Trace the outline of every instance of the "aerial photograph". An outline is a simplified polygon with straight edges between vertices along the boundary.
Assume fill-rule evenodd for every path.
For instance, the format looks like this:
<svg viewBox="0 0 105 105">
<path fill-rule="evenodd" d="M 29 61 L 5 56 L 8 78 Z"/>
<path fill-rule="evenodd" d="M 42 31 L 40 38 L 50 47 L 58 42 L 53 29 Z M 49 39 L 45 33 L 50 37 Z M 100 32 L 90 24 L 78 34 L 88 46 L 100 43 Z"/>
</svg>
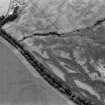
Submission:
<svg viewBox="0 0 105 105">
<path fill-rule="evenodd" d="M 105 0 L 0 0 L 0 105 L 105 105 Z"/>
</svg>

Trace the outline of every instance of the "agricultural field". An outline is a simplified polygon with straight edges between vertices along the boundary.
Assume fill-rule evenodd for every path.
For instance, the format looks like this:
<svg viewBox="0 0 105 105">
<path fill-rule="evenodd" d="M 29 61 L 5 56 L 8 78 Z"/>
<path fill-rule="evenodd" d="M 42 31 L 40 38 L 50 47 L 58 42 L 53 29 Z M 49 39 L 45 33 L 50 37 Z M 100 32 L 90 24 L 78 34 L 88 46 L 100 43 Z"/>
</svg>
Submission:
<svg viewBox="0 0 105 105">
<path fill-rule="evenodd" d="M 52 77 L 57 78 L 62 81 L 78 96 L 84 99 L 89 100 L 94 105 L 104 105 L 105 103 L 105 35 L 105 1 L 103 0 L 25 0 L 19 1 L 21 0 L 17 0 L 19 7 L 18 14 L 19 14 L 18 18 L 13 21 L 9 22 L 1 28 L 3 29 L 13 37 L 20 44 L 26 49 L 38 60 L 43 64 L 46 69 L 47 73 L 52 75 Z M 65 104 L 60 104 L 63 105 Z"/>
</svg>

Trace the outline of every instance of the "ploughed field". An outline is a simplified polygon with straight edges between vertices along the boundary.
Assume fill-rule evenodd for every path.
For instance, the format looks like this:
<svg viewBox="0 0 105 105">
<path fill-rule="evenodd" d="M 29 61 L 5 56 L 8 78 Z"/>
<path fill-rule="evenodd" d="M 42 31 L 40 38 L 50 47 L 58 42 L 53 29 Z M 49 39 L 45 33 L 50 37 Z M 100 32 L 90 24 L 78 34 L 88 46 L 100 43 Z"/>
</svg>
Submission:
<svg viewBox="0 0 105 105">
<path fill-rule="evenodd" d="M 100 24 L 95 24 L 97 20 L 102 19 L 104 20 L 105 15 L 104 17 L 105 12 L 104 11 L 105 5 L 103 0 L 92 0 L 88 2 L 81 2 L 84 0 L 77 0 L 80 2 L 76 2 L 76 0 L 71 4 L 71 1 L 55 0 L 38 0 L 40 1 L 34 0 L 30 0 L 30 2 L 28 1 L 27 5 L 22 12 L 20 9 L 20 17 L 15 21 L 10 23 L 5 26 L 4 25 L 4 29 L 14 37 L 26 48 L 38 59 L 43 63 L 43 65 L 47 67 L 50 74 L 53 73 L 55 74 L 55 77 L 58 77 L 68 85 L 71 87 L 72 91 L 77 93 L 83 97 L 85 97 L 90 100 L 94 100 L 94 102 L 103 102 L 104 104 L 105 98 L 105 28 L 104 21 Z"/>
</svg>

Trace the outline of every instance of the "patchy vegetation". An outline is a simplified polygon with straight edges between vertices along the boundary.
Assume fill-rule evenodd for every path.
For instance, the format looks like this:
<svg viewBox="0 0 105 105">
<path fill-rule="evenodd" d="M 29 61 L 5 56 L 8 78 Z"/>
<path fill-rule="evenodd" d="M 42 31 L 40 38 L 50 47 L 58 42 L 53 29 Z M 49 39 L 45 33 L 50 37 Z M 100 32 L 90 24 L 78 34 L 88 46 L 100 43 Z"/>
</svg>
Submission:
<svg viewBox="0 0 105 105">
<path fill-rule="evenodd" d="M 53 69 L 55 67 L 54 66 L 59 69 L 59 73 L 61 69 L 61 75 L 60 75 L 52 70 L 56 75 L 62 79 L 66 80 L 66 84 L 70 85 L 72 87 L 77 89 L 78 90 L 78 86 L 82 88 L 81 84 L 87 87 L 89 87 L 90 88 L 85 90 L 86 89 L 80 90 L 80 91 L 84 92 L 88 97 L 89 95 L 93 99 L 97 100 L 97 97 L 93 96 L 98 94 L 98 100 L 100 96 L 102 102 L 104 98 L 103 92 L 105 93 L 105 80 L 105 36 L 104 38 L 105 32 L 105 27 L 104 23 L 105 13 L 105 4 L 103 0 L 90 0 L 86 2 L 82 0 L 69 1 L 67 0 L 30 0 L 29 5 L 28 5 L 22 10 L 19 18 L 15 21 L 6 26 L 7 33 L 8 32 L 15 37 L 18 38 L 19 35 L 21 35 L 20 43 L 25 44 L 28 48 L 33 54 L 41 59 L 44 59 L 44 62 L 51 63 L 50 65 Z M 74 81 L 76 79 L 82 82 L 77 86 Z M 98 20 L 102 20 L 103 19 L 104 20 L 98 23 L 97 22 Z M 98 86 L 97 83 L 101 83 L 101 86 Z M 89 90 L 89 93 L 85 91 Z M 91 94 L 92 91 L 95 94 Z"/>
</svg>

